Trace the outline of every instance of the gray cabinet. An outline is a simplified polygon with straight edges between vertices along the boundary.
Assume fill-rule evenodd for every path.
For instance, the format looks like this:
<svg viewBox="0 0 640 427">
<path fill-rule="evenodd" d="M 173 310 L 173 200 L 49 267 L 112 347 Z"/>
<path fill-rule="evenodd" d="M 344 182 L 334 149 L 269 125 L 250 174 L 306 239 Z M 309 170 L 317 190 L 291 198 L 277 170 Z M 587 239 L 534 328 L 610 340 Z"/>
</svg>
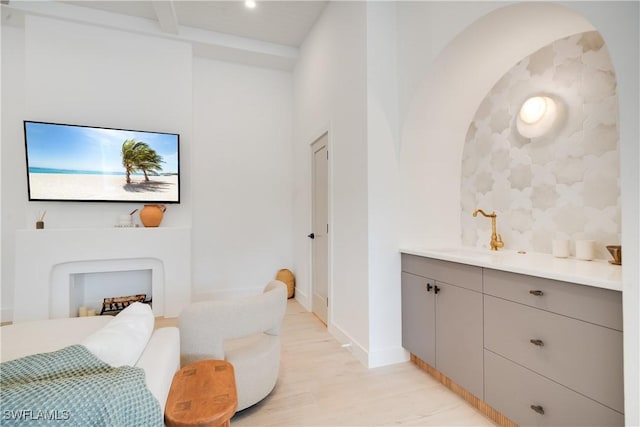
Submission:
<svg viewBox="0 0 640 427">
<path fill-rule="evenodd" d="M 525 275 L 489 269 L 483 269 L 484 293 L 490 295 L 558 314 L 622 331 L 622 301 L 621 292 L 611 290 Z"/>
<path fill-rule="evenodd" d="M 522 426 L 624 426 L 624 415 L 609 408 L 570 389 L 490 351 L 485 350 L 485 401 L 497 410 Z"/>
<path fill-rule="evenodd" d="M 483 335 L 482 324 L 483 310 L 481 293 L 464 288 L 436 281 L 439 291 L 436 297 L 436 368 L 477 397 L 483 398 Z"/>
<path fill-rule="evenodd" d="M 416 275 L 428 278 L 479 292 L 482 292 L 483 287 L 482 268 L 474 266 L 439 260 L 406 254 L 402 254 L 402 271 L 408 272 Z"/>
<path fill-rule="evenodd" d="M 402 254 L 402 327 L 403 347 L 515 422 L 524 425 L 624 425 L 622 299 L 621 292 L 411 255 Z"/>
<path fill-rule="evenodd" d="M 482 399 L 483 393 L 482 288 L 482 272 L 480 268 L 469 266 L 458 268 L 458 264 L 408 255 L 402 255 L 402 329 L 403 347 L 444 374 L 476 396 Z"/>
<path fill-rule="evenodd" d="M 623 373 L 622 332 L 546 311 L 533 308 L 490 296 L 485 295 L 485 348 L 554 381 L 608 406 L 623 413 Z"/>
<path fill-rule="evenodd" d="M 620 292 L 512 273 L 484 269 L 484 282 L 485 401 L 519 424 L 570 425 L 622 425 L 624 408 L 623 383 L 623 364 L 622 301 Z"/>
<path fill-rule="evenodd" d="M 433 290 L 436 281 L 402 271 L 401 287 L 402 313 L 402 341 L 403 347 L 422 360 L 434 366 L 436 361 L 435 344 L 436 331 L 435 326 L 435 294 Z"/>
</svg>

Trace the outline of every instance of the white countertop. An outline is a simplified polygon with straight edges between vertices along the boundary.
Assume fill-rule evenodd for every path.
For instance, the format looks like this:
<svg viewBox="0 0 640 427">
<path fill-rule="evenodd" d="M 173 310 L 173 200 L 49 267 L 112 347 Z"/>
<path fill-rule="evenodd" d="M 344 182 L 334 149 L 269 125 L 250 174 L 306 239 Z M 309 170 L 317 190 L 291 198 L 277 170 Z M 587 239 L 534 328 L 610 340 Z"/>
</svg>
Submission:
<svg viewBox="0 0 640 427">
<path fill-rule="evenodd" d="M 493 251 L 471 247 L 461 247 L 457 248 L 403 248 L 399 251 L 402 253 L 467 264 L 476 266 L 563 281 L 618 291 L 622 291 L 621 266 L 611 264 L 605 260 L 584 261 L 573 258 L 556 258 L 549 254 L 531 253 L 520 254 L 514 251 L 506 250 Z"/>
</svg>

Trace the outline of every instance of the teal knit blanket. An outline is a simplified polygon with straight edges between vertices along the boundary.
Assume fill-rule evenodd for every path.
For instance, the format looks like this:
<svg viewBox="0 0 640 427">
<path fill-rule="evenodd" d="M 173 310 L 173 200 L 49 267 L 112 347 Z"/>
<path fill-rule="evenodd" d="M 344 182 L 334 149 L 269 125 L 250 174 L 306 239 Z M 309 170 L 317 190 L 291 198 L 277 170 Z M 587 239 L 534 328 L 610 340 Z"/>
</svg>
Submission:
<svg viewBox="0 0 640 427">
<path fill-rule="evenodd" d="M 37 354 L 6 362 L 0 363 L 0 400 L 1 404 L 0 425 L 5 426 L 23 425 L 90 426 L 128 427 L 133 426 L 163 426 L 163 416 L 159 403 L 146 387 L 144 370 L 127 366 L 114 368 L 101 361 L 81 345 L 74 345 L 54 352 Z"/>
</svg>

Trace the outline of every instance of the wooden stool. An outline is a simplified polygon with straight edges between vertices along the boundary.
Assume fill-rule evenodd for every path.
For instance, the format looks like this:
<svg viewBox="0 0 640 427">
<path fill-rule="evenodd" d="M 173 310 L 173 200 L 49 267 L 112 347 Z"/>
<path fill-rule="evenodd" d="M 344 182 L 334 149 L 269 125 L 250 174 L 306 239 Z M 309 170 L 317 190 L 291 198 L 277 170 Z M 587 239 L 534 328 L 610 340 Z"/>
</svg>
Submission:
<svg viewBox="0 0 640 427">
<path fill-rule="evenodd" d="M 211 427 L 230 427 L 230 420 L 237 408 L 237 395 L 233 365 L 223 360 L 204 360 L 185 366 L 174 375 L 165 408 L 165 423 L 167 427 L 184 427 L 188 426 Z"/>
</svg>

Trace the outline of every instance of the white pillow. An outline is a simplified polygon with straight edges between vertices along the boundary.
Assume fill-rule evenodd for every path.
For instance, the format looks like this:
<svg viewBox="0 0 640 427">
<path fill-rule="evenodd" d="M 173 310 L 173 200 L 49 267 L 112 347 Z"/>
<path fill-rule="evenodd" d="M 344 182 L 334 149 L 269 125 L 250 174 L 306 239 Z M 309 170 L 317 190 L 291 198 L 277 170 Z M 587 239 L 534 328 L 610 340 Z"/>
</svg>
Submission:
<svg viewBox="0 0 640 427">
<path fill-rule="evenodd" d="M 154 318 L 150 305 L 136 302 L 127 307 L 102 328 L 85 338 L 81 343 L 94 355 L 106 363 L 114 367 L 126 365 L 134 366 L 143 352 L 153 332 L 154 326 Z"/>
</svg>

